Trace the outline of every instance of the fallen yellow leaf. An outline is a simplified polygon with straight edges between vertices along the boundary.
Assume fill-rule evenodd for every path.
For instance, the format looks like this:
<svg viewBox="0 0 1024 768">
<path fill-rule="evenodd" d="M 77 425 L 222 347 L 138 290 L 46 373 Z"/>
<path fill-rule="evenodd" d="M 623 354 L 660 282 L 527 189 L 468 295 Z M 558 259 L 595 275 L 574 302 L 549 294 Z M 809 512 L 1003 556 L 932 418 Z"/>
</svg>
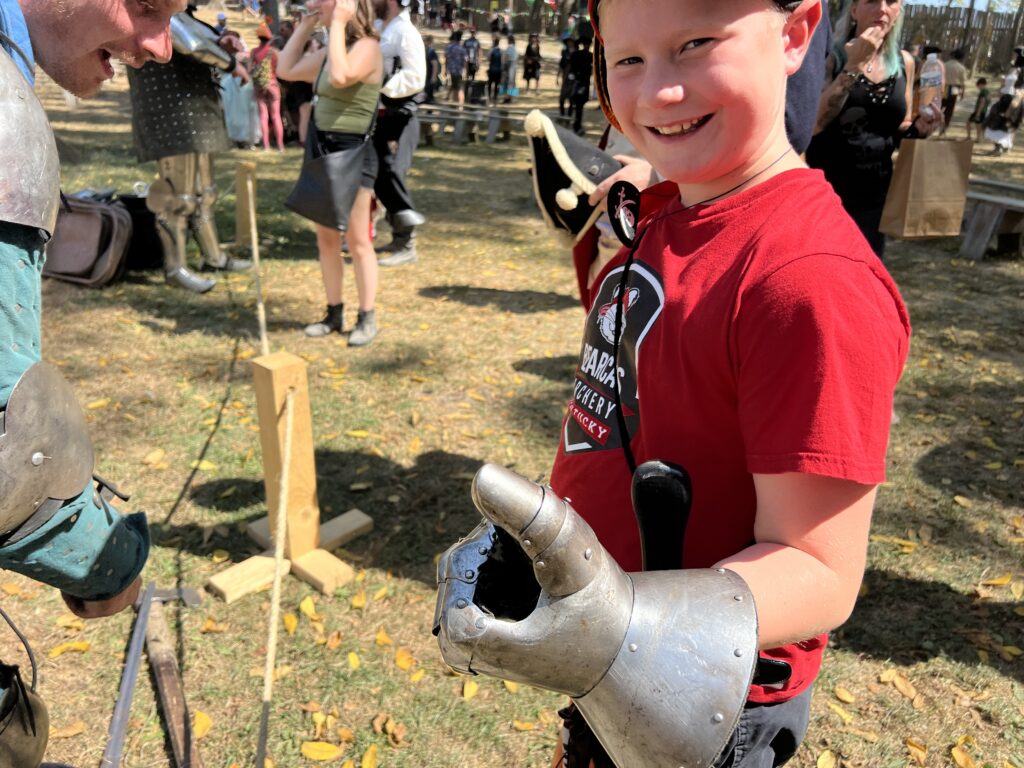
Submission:
<svg viewBox="0 0 1024 768">
<path fill-rule="evenodd" d="M 308 595 L 300 601 L 299 610 L 312 621 L 320 621 L 321 619 L 317 612 L 312 596 Z"/>
<path fill-rule="evenodd" d="M 85 622 L 81 618 L 69 613 L 63 613 L 56 621 L 57 626 L 67 629 L 75 630 L 79 631 L 85 629 Z"/>
<path fill-rule="evenodd" d="M 844 724 L 848 724 L 855 718 L 842 707 L 832 702 L 828 703 L 829 708 L 843 720 Z"/>
<path fill-rule="evenodd" d="M 22 594 L 22 589 L 19 585 L 12 582 L 8 582 L 6 583 L 0 584 L 0 589 L 9 596 L 16 596 Z"/>
<path fill-rule="evenodd" d="M 870 743 L 877 743 L 880 738 L 879 734 L 873 731 L 863 730 L 849 726 L 844 729 L 845 731 L 862 738 Z"/>
<path fill-rule="evenodd" d="M 90 643 L 86 641 L 75 641 L 71 642 L 66 642 L 58 645 L 49 651 L 48 658 L 56 658 L 67 652 L 85 652 L 91 647 Z"/>
<path fill-rule="evenodd" d="M 356 429 L 358 430 L 350 430 L 346 432 L 346 435 L 354 438 L 358 438 L 360 439 L 369 437 L 369 432 L 366 430 Z"/>
<path fill-rule="evenodd" d="M 837 686 L 834 690 L 834 694 L 836 698 L 844 703 L 851 704 L 855 702 L 855 695 L 843 686 Z"/>
<path fill-rule="evenodd" d="M 424 669 L 420 669 L 411 674 L 409 679 L 411 683 L 418 683 L 424 678 L 426 673 Z"/>
<path fill-rule="evenodd" d="M 897 674 L 892 681 L 895 688 L 905 697 L 911 700 L 915 699 L 917 695 L 917 692 L 913 685 L 901 674 Z"/>
<path fill-rule="evenodd" d="M 476 696 L 479 690 L 479 685 L 476 680 L 470 678 L 465 679 L 463 684 L 462 695 L 465 700 L 469 700 Z"/>
<path fill-rule="evenodd" d="M 389 636 L 383 627 L 380 627 L 377 632 L 375 638 L 375 643 L 380 646 L 393 645 L 393 640 Z"/>
<path fill-rule="evenodd" d="M 218 564 L 227 561 L 230 557 L 230 553 L 225 550 L 221 549 L 215 549 L 211 555 L 211 559 L 214 564 Z"/>
<path fill-rule="evenodd" d="M 836 768 L 838 761 L 836 755 L 831 750 L 825 749 L 818 757 L 816 761 L 816 768 Z"/>
<path fill-rule="evenodd" d="M 343 742 L 348 743 L 354 742 L 356 738 L 355 732 L 350 728 L 342 726 L 337 729 L 338 738 Z"/>
<path fill-rule="evenodd" d="M 211 471 L 217 469 L 217 465 L 212 462 L 205 459 L 193 461 L 190 465 L 192 469 L 197 469 L 201 471 Z"/>
<path fill-rule="evenodd" d="M 378 746 L 375 744 L 371 744 L 369 748 L 364 753 L 361 760 L 361 768 L 377 768 L 377 760 Z"/>
<path fill-rule="evenodd" d="M 518 693 L 519 689 L 519 684 L 513 681 L 507 680 L 503 680 L 503 684 L 508 692 L 514 694 Z"/>
<path fill-rule="evenodd" d="M 359 670 L 361 663 L 359 657 L 356 653 L 350 651 L 348 654 L 348 661 L 349 667 L 353 670 Z"/>
<path fill-rule="evenodd" d="M 971 756 L 960 746 L 954 746 L 951 750 L 951 757 L 958 768 L 977 768 L 976 764 Z"/>
<path fill-rule="evenodd" d="M 1007 574 L 982 581 L 982 586 L 1004 586 L 1011 583 L 1014 574 Z"/>
<path fill-rule="evenodd" d="M 378 601 L 382 599 L 387 596 L 388 592 L 388 586 L 383 586 L 375 592 L 373 596 L 373 600 Z"/>
<path fill-rule="evenodd" d="M 415 659 L 410 649 L 406 647 L 401 647 L 396 650 L 395 657 L 395 663 L 398 668 L 408 672 L 415 664 Z"/>
<path fill-rule="evenodd" d="M 886 683 L 891 683 L 895 678 L 898 673 L 896 669 L 891 668 L 882 672 L 879 676 L 879 682 Z"/>
<path fill-rule="evenodd" d="M 340 746 L 326 742 L 320 741 L 308 741 L 302 743 L 300 750 L 302 755 L 308 759 L 316 761 L 325 761 L 337 759 L 343 754 L 343 750 Z"/>
<path fill-rule="evenodd" d="M 148 452 L 144 457 L 142 461 L 143 465 L 152 466 L 162 462 L 166 455 L 166 451 L 161 448 L 157 448 Z"/>
<path fill-rule="evenodd" d="M 294 635 L 297 628 L 298 622 L 297 616 L 295 614 L 288 612 L 281 617 L 285 628 L 288 635 Z"/>
<path fill-rule="evenodd" d="M 49 739 L 55 739 L 70 738 L 81 734 L 85 732 L 86 728 L 85 722 L 80 720 L 65 726 L 57 728 L 51 727 L 49 731 Z"/>
<path fill-rule="evenodd" d="M 208 734 L 212 726 L 212 719 L 205 713 L 199 710 L 195 710 L 193 714 L 193 723 L 192 728 L 193 734 L 196 739 L 201 739 Z"/>
<path fill-rule="evenodd" d="M 535 722 L 523 721 L 512 719 L 512 727 L 517 731 L 523 732 L 526 731 L 531 731 L 535 730 L 537 726 Z"/>
<path fill-rule="evenodd" d="M 367 601 L 365 590 L 360 589 L 352 598 L 351 603 L 352 608 L 357 609 L 365 608 Z"/>
<path fill-rule="evenodd" d="M 958 505 L 965 508 L 969 509 L 973 507 L 973 502 L 969 499 L 963 496 L 959 495 L 955 495 L 952 500 Z"/>
<path fill-rule="evenodd" d="M 1016 600 L 1024 599 L 1024 580 L 1014 580 L 1010 585 L 1011 593 Z"/>
<path fill-rule="evenodd" d="M 101 398 L 89 402 L 86 406 L 86 410 L 96 410 L 104 408 L 108 406 L 110 402 L 110 398 Z"/>
<path fill-rule="evenodd" d="M 199 631 L 203 634 L 210 633 L 221 633 L 226 631 L 227 625 L 219 624 L 211 617 L 207 617 Z"/>
<path fill-rule="evenodd" d="M 927 748 L 924 743 L 913 738 L 907 738 L 905 743 L 912 759 L 920 766 L 924 766 L 927 758 Z"/>
</svg>

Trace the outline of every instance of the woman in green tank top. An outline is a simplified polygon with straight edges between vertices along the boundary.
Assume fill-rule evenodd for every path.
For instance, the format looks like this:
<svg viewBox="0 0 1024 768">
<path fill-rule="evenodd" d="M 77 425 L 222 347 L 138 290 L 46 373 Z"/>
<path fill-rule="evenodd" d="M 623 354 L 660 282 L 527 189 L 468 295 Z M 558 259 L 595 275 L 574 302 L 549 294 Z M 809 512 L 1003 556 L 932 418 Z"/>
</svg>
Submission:
<svg viewBox="0 0 1024 768">
<path fill-rule="evenodd" d="M 287 80 L 314 83 L 315 105 L 310 131 L 317 132 L 312 136 L 327 153 L 351 148 L 363 143 L 372 127 L 383 76 L 383 64 L 371 0 L 311 0 L 306 7 L 317 14 L 303 17 L 278 59 L 278 75 Z M 371 145 L 367 147 L 360 186 L 347 221 L 334 228 L 316 225 L 318 252 L 327 301 L 327 311 L 324 319 L 305 328 L 307 336 L 325 336 L 334 331 L 342 332 L 344 263 L 341 251 L 341 233 L 345 233 L 354 268 L 359 307 L 356 324 L 349 335 L 349 346 L 362 346 L 371 342 L 376 334 L 374 307 L 378 278 L 377 258 L 372 244 L 370 216 L 377 157 Z M 328 47 L 303 55 L 303 51 L 319 19 L 328 30 Z"/>
</svg>

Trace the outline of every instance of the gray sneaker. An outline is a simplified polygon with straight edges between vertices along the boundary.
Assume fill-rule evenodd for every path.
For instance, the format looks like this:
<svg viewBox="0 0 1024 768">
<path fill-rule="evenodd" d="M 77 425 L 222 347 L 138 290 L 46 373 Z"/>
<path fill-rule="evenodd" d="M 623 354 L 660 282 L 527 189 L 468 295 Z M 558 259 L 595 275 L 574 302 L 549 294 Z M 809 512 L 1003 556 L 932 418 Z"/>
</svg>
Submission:
<svg viewBox="0 0 1024 768">
<path fill-rule="evenodd" d="M 360 310 L 357 317 L 357 321 L 349 336 L 348 345 L 358 347 L 367 345 L 374 339 L 377 334 L 377 328 L 374 310 Z"/>
<path fill-rule="evenodd" d="M 402 249 L 393 251 L 391 255 L 378 260 L 378 265 L 382 267 L 391 267 L 414 263 L 417 259 L 415 244 L 411 243 Z"/>
</svg>

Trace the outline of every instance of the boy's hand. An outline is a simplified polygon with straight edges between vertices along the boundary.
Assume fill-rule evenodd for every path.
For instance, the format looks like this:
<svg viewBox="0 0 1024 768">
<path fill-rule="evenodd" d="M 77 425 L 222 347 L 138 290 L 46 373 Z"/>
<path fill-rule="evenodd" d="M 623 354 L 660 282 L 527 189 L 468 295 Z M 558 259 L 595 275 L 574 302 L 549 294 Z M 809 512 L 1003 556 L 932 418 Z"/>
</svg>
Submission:
<svg viewBox="0 0 1024 768">
<path fill-rule="evenodd" d="M 617 155 L 613 158 L 622 163 L 624 167 L 600 183 L 587 200 L 590 205 L 595 206 L 605 199 L 612 185 L 620 180 L 625 180 L 641 191 L 651 185 L 652 171 L 652 165 L 645 159 L 626 155 Z"/>
<path fill-rule="evenodd" d="M 65 592 L 61 593 L 63 599 L 68 608 L 77 616 L 84 619 L 92 619 L 110 616 L 135 603 L 138 598 L 141 585 L 141 577 L 137 577 L 131 585 L 121 593 L 105 600 L 86 600 L 70 595 Z"/>
</svg>

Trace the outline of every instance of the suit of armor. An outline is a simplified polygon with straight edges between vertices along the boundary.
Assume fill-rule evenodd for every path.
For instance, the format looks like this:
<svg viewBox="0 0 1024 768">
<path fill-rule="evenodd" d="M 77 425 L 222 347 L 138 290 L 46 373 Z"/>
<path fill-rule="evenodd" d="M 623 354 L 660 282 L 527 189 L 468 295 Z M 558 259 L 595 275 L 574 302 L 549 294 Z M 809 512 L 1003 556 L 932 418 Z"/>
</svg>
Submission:
<svg viewBox="0 0 1024 768">
<path fill-rule="evenodd" d="M 54 137 L 32 86 L 33 66 L 27 32 L 16 1 L 0 0 L 0 353 L 0 566 L 61 589 L 68 597 L 84 600 L 106 600 L 122 593 L 136 580 L 146 561 L 150 544 L 144 512 L 122 517 L 93 485 L 94 456 L 83 416 L 71 387 L 54 367 L 41 361 L 41 279 L 45 245 L 54 229 L 59 198 L 59 165 Z M 38 766 L 49 735 L 45 708 L 35 693 L 34 661 L 31 685 L 25 685 L 17 666 L 0 663 L 0 765 Z"/>
<path fill-rule="evenodd" d="M 169 63 L 149 62 L 139 69 L 128 69 L 133 109 L 133 136 L 139 162 L 156 161 L 160 177 L 150 188 L 147 204 L 156 216 L 158 232 L 164 251 L 164 268 L 168 282 L 196 292 L 206 292 L 214 287 L 215 282 L 195 276 L 186 266 L 186 246 L 190 231 L 199 247 L 205 268 L 233 270 L 249 269 L 251 262 L 230 257 L 221 250 L 213 216 L 213 206 L 217 198 L 211 154 L 229 148 L 218 83 L 213 71 L 232 72 L 236 66 L 235 57 L 218 46 L 215 30 L 185 12 L 172 17 L 171 25 L 174 54 Z"/>
</svg>

